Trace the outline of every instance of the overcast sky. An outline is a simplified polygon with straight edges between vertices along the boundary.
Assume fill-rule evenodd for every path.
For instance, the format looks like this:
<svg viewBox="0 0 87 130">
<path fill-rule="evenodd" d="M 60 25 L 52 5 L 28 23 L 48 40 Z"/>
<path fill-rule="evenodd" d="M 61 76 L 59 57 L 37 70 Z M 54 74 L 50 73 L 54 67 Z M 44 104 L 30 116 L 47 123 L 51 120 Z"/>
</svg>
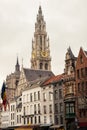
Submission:
<svg viewBox="0 0 87 130">
<path fill-rule="evenodd" d="M 2 82 L 6 79 L 6 76 L 13 72 L 14 73 L 17 56 L 18 54 L 20 66 L 22 65 L 22 57 L 23 59 L 23 63 L 24 67 L 30 68 L 31 64 L 30 65 L 31 51 L 31 43 L 34 33 L 34 29 L 39 6 L 40 5 L 42 6 L 43 16 L 44 14 L 44 19 L 46 22 L 46 30 L 50 40 L 50 46 L 52 61 L 52 70 L 56 75 L 62 73 L 64 69 L 64 65 L 65 55 L 66 52 L 68 47 L 70 46 L 75 56 L 78 56 L 78 53 L 81 46 L 82 46 L 84 50 L 87 50 L 87 0 L 0 0 L 0 86 L 2 86 Z"/>
</svg>

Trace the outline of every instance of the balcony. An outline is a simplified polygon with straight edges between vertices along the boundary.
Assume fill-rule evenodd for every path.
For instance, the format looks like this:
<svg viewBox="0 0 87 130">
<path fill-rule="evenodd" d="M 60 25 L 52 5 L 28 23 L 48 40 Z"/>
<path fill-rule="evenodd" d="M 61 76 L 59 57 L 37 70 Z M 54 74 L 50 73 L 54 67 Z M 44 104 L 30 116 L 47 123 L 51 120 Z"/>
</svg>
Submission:
<svg viewBox="0 0 87 130">
<path fill-rule="evenodd" d="M 75 113 L 69 113 L 65 115 L 66 120 L 68 118 L 75 118 Z"/>
</svg>

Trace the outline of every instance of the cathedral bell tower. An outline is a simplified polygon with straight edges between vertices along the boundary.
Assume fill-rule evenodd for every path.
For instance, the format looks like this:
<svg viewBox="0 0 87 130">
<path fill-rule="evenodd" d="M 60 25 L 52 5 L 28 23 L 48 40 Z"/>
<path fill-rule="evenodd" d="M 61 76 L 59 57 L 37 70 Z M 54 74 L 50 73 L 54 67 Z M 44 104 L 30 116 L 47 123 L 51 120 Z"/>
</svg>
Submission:
<svg viewBox="0 0 87 130">
<path fill-rule="evenodd" d="M 32 39 L 32 45 L 31 60 L 31 69 L 35 69 L 48 70 L 50 71 L 51 69 L 51 62 L 50 51 L 49 42 L 49 38 L 47 36 L 46 28 L 46 24 L 44 20 L 44 18 L 42 14 L 42 10 L 40 5 L 39 8 L 37 18 L 35 25 L 34 39 Z"/>
</svg>

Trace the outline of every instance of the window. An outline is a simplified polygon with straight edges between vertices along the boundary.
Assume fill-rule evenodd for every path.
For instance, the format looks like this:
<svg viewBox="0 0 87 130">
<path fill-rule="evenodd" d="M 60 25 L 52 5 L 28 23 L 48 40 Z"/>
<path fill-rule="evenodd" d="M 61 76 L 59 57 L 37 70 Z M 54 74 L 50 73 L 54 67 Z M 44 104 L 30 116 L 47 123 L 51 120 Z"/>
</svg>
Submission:
<svg viewBox="0 0 87 130">
<path fill-rule="evenodd" d="M 43 69 L 43 65 L 44 64 L 40 63 L 40 69 Z"/>
<path fill-rule="evenodd" d="M 50 117 L 50 123 L 53 123 L 52 116 L 51 114 Z"/>
<path fill-rule="evenodd" d="M 85 88 L 84 87 L 84 82 L 82 82 L 82 90 L 83 92 Z"/>
<path fill-rule="evenodd" d="M 63 117 L 64 116 L 60 115 L 60 124 L 63 124 Z"/>
<path fill-rule="evenodd" d="M 18 114 L 17 116 L 17 124 L 18 122 Z"/>
<path fill-rule="evenodd" d="M 44 114 L 46 114 L 46 105 L 43 106 Z"/>
<path fill-rule="evenodd" d="M 33 124 L 33 117 L 29 118 L 31 119 L 31 124 Z"/>
<path fill-rule="evenodd" d="M 30 114 L 33 114 L 33 107 L 34 106 L 30 105 Z"/>
<path fill-rule="evenodd" d="M 48 70 L 48 64 L 46 63 L 45 65 L 45 69 Z"/>
<path fill-rule="evenodd" d="M 80 62 L 82 65 L 83 61 L 83 58 L 81 54 L 80 58 Z"/>
<path fill-rule="evenodd" d="M 25 106 L 23 110 L 24 114 L 25 116 Z"/>
<path fill-rule="evenodd" d="M 69 114 L 69 104 L 66 104 L 66 114 Z"/>
<path fill-rule="evenodd" d="M 59 98 L 60 100 L 63 96 L 62 95 L 62 89 L 59 89 Z"/>
<path fill-rule="evenodd" d="M 36 92 L 34 92 L 34 101 L 36 101 Z"/>
<path fill-rule="evenodd" d="M 81 68 L 81 77 L 84 77 L 84 68 Z"/>
<path fill-rule="evenodd" d="M 20 116 L 20 124 L 21 122 L 21 114 Z M 29 122 L 28 121 L 28 123 L 29 123 Z"/>
<path fill-rule="evenodd" d="M 40 100 L 40 91 L 38 91 L 38 100 Z"/>
<path fill-rule="evenodd" d="M 52 105 L 49 105 L 49 113 L 52 113 Z"/>
<path fill-rule="evenodd" d="M 46 101 L 46 93 L 43 93 L 43 101 Z"/>
<path fill-rule="evenodd" d="M 38 114 L 40 114 L 40 104 L 38 104 Z"/>
<path fill-rule="evenodd" d="M 54 92 L 54 96 L 55 100 L 58 99 L 58 93 L 56 89 Z"/>
<path fill-rule="evenodd" d="M 78 69 L 77 71 L 77 77 L 79 80 L 80 77 L 80 73 Z"/>
<path fill-rule="evenodd" d="M 34 106 L 34 114 L 36 114 L 36 103 Z"/>
<path fill-rule="evenodd" d="M 60 105 L 60 112 L 63 112 L 63 103 L 58 104 Z"/>
<path fill-rule="evenodd" d="M 41 119 L 39 115 L 38 117 L 38 123 L 42 122 L 41 121 Z"/>
<path fill-rule="evenodd" d="M 75 112 L 74 103 L 70 103 L 68 104 L 67 102 L 66 107 L 66 114 L 76 113 Z"/>
<path fill-rule="evenodd" d="M 59 116 L 55 115 L 55 123 L 56 125 L 60 122 L 58 122 L 58 117 Z"/>
<path fill-rule="evenodd" d="M 30 102 L 32 102 L 32 93 L 30 93 Z"/>
<path fill-rule="evenodd" d="M 27 125 L 29 122 L 29 117 L 27 117 Z"/>
<path fill-rule="evenodd" d="M 37 122 L 37 117 L 35 115 L 35 125 Z"/>
<path fill-rule="evenodd" d="M 70 113 L 75 113 L 74 107 L 74 103 L 71 103 L 70 106 Z"/>
<path fill-rule="evenodd" d="M 58 104 L 56 102 L 55 107 L 55 113 L 58 113 Z"/>
<path fill-rule="evenodd" d="M 47 123 L 47 119 L 45 115 L 44 118 L 44 123 Z"/>
<path fill-rule="evenodd" d="M 52 101 L 53 95 L 53 93 L 49 92 L 49 100 Z"/>
<path fill-rule="evenodd" d="M 78 83 L 78 91 L 79 93 L 81 88 L 80 87 L 80 83 Z"/>
</svg>

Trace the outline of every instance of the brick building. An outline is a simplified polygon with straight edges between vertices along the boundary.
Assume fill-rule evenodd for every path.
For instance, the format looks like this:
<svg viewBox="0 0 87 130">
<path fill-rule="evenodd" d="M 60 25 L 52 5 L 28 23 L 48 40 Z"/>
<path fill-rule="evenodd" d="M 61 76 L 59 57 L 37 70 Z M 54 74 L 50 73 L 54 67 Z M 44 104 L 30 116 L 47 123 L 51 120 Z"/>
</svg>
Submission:
<svg viewBox="0 0 87 130">
<path fill-rule="evenodd" d="M 85 126 L 83 127 L 87 126 L 87 51 L 84 51 L 81 46 L 78 56 L 76 66 L 76 85 L 77 95 L 76 106 L 77 110 L 76 108 L 76 113 L 79 124 L 79 126 L 83 126 L 81 127 Z"/>
</svg>

